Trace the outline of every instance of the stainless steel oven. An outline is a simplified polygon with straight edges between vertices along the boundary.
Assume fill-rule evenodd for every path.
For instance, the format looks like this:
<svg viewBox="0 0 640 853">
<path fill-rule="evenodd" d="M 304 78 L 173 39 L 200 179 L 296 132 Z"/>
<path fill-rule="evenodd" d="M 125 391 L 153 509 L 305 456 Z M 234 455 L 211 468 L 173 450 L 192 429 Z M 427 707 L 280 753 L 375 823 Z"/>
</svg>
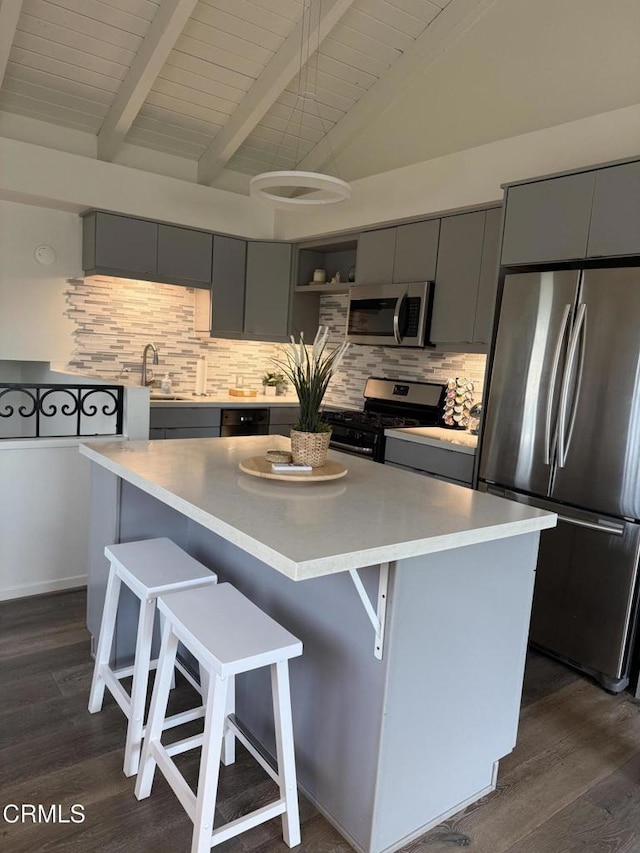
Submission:
<svg viewBox="0 0 640 853">
<path fill-rule="evenodd" d="M 415 381 L 369 377 L 364 390 L 364 410 L 350 410 L 324 411 L 324 417 L 332 427 L 331 448 L 379 462 L 384 462 L 385 429 L 436 425 L 442 422 L 443 403 L 446 397 L 446 385 L 438 383 L 427 383 Z"/>
<path fill-rule="evenodd" d="M 433 302 L 434 282 L 416 282 L 412 283 L 380 285 L 362 285 L 350 287 L 349 295 L 346 339 L 352 343 L 391 346 L 422 347 L 429 344 L 429 339 Z"/>
</svg>

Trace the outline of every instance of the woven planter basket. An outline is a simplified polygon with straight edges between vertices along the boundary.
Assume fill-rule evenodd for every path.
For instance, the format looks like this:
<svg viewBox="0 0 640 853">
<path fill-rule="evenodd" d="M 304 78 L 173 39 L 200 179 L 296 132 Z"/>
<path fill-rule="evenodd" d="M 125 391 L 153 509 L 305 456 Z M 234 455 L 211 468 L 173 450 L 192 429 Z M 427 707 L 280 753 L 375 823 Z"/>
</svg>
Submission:
<svg viewBox="0 0 640 853">
<path fill-rule="evenodd" d="M 291 450 L 294 463 L 309 465 L 314 468 L 321 467 L 325 463 L 331 435 L 330 431 L 315 433 L 303 432 L 291 429 L 290 433 L 291 443 Z"/>
</svg>

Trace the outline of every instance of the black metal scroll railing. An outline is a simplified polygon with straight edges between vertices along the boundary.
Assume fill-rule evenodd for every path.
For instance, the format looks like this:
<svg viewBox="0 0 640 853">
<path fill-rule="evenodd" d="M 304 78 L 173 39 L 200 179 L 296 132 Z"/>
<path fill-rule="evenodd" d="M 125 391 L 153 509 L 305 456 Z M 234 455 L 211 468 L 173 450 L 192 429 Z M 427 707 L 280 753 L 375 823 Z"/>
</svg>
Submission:
<svg viewBox="0 0 640 853">
<path fill-rule="evenodd" d="M 28 383 L 0 383 L 0 437 L 5 438 L 116 435 L 122 433 L 123 419 L 123 386 L 104 385 Z"/>
</svg>

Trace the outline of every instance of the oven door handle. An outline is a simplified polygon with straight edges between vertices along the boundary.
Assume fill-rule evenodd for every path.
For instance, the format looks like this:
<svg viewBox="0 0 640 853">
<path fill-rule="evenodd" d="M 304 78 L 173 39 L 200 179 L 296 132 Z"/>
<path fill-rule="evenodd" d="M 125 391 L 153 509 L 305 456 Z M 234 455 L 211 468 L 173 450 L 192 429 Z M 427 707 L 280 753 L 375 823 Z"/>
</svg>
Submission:
<svg viewBox="0 0 640 853">
<path fill-rule="evenodd" d="M 394 311 L 393 320 L 393 332 L 395 340 L 399 346 L 402 342 L 402 337 L 400 334 L 399 321 L 402 305 L 407 296 L 408 288 L 405 288 L 405 292 L 398 297 Z"/>
<path fill-rule="evenodd" d="M 330 446 L 336 449 L 342 449 L 347 450 L 358 453 L 364 455 L 373 455 L 373 448 L 364 446 L 354 445 L 337 441 L 332 439 L 330 442 Z"/>
</svg>

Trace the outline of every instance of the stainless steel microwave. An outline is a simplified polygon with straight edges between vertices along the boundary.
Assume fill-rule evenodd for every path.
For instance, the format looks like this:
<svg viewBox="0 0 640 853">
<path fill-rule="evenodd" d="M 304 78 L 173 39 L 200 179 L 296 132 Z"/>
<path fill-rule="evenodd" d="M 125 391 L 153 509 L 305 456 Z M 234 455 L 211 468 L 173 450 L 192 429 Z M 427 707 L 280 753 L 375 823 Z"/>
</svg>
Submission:
<svg viewBox="0 0 640 853">
<path fill-rule="evenodd" d="M 422 347 L 429 344 L 430 329 L 433 303 L 434 281 L 397 284 L 352 286 L 349 291 L 346 340 L 352 343 L 391 346 Z"/>
</svg>

